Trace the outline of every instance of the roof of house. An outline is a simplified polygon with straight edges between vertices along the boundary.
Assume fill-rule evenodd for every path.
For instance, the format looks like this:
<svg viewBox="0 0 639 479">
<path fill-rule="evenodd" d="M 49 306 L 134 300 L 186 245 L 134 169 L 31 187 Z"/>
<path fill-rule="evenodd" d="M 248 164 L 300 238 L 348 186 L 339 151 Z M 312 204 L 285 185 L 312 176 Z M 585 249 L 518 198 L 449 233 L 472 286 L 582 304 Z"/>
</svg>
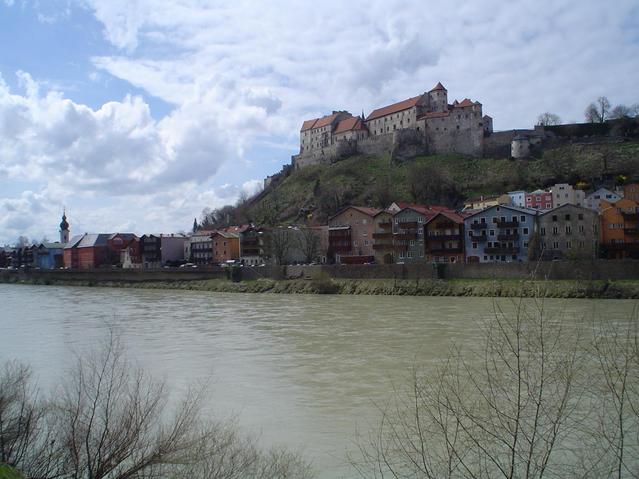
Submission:
<svg viewBox="0 0 639 479">
<path fill-rule="evenodd" d="M 394 113 L 408 109 L 416 106 L 419 101 L 423 96 L 420 95 L 374 110 L 370 113 L 366 119 L 368 121 L 381 117 L 389 115 Z"/>
<path fill-rule="evenodd" d="M 461 214 L 451 210 L 447 211 L 442 211 L 438 212 L 429 219 L 429 222 L 436 218 L 436 217 L 441 215 L 447 218 L 456 223 L 463 223 L 464 220 L 467 215 Z"/>
<path fill-rule="evenodd" d="M 64 245 L 64 248 L 67 249 L 73 248 L 77 246 L 79 242 L 83 239 L 86 234 L 87 233 L 84 234 L 76 235 L 69 240 L 69 242 Z"/>
<path fill-rule="evenodd" d="M 442 82 L 438 82 L 434 88 L 429 91 L 433 92 L 431 91 L 442 90 L 447 91 L 445 87 L 440 83 Z"/>
<path fill-rule="evenodd" d="M 376 208 L 368 207 L 364 207 L 351 205 L 343 208 L 334 215 L 329 218 L 329 220 L 338 216 L 349 209 L 354 209 L 360 212 L 369 216 L 374 217 L 382 213 L 387 211 L 385 210 Z"/>
<path fill-rule="evenodd" d="M 221 228 L 217 231 L 222 231 L 227 233 L 231 233 L 238 234 L 242 233 L 250 228 L 250 224 L 245 224 L 243 225 L 237 225 Z"/>
<path fill-rule="evenodd" d="M 536 216 L 540 214 L 538 210 L 522 207 L 506 205 L 494 205 L 487 208 L 480 210 L 474 211 L 465 218 L 466 219 L 495 208 L 503 208 L 511 210 L 517 212 L 531 215 Z"/>
<path fill-rule="evenodd" d="M 365 129 L 363 121 L 358 117 L 350 117 L 339 122 L 334 133 L 340 133 L 348 131 L 361 130 Z"/>
<path fill-rule="evenodd" d="M 76 248 L 92 247 L 107 246 L 107 241 L 114 235 L 108 234 L 85 234 L 81 239 L 75 246 Z"/>
<path fill-rule="evenodd" d="M 59 242 L 45 242 L 40 245 L 47 249 L 59 249 L 63 248 L 64 244 Z"/>
<path fill-rule="evenodd" d="M 555 207 L 549 210 L 546 210 L 540 213 L 540 216 L 543 216 L 553 212 L 555 212 L 561 209 L 569 207 L 572 208 L 576 208 L 585 212 L 591 213 L 594 215 L 598 214 L 594 210 L 577 205 L 575 205 L 570 203 L 566 203 L 560 206 L 556 207 Z"/>
<path fill-rule="evenodd" d="M 108 239 L 111 240 L 115 238 L 115 237 L 119 237 L 124 241 L 129 241 L 137 238 L 137 235 L 136 235 L 132 233 L 114 233 L 109 235 Z"/>
<path fill-rule="evenodd" d="M 239 234 L 235 233 L 218 230 L 211 235 L 212 238 L 216 235 L 222 236 L 223 237 L 229 239 L 239 238 Z"/>
</svg>

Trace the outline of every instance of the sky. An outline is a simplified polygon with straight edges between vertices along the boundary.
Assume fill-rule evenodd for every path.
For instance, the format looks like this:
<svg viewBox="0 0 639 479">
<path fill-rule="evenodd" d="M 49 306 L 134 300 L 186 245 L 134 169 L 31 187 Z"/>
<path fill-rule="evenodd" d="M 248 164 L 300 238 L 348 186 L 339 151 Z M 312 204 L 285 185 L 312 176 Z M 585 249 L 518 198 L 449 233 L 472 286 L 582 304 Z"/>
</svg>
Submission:
<svg viewBox="0 0 639 479">
<path fill-rule="evenodd" d="M 565 122 L 582 121 L 586 105 L 605 94 L 613 105 L 639 103 L 639 0 L 512 1 L 480 0 L 293 1 L 121 0 L 0 0 L 0 244 L 14 244 L 21 235 L 37 241 L 58 239 L 61 212 L 66 208 L 72 235 L 87 232 L 171 233 L 189 230 L 203 209 L 234 203 L 242 192 L 254 193 L 297 152 L 301 121 L 344 109 L 357 114 L 428 91 L 440 80 L 448 90 L 449 100 L 468 98 L 482 102 L 484 113 L 493 116 L 495 130 L 531 127 L 541 112 L 554 112 Z"/>
</svg>

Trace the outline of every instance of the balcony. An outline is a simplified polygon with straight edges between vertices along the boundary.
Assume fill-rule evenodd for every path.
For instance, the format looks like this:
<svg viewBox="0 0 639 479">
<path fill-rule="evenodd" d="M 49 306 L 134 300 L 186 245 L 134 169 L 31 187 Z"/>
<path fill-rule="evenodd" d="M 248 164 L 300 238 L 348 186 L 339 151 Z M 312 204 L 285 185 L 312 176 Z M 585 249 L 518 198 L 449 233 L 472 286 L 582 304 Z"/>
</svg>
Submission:
<svg viewBox="0 0 639 479">
<path fill-rule="evenodd" d="M 452 222 L 441 222 L 435 225 L 435 229 L 452 229 L 457 227 L 458 226 L 456 223 Z"/>
<path fill-rule="evenodd" d="M 463 252 L 463 250 L 460 246 L 455 248 L 439 248 L 427 249 L 428 254 L 458 254 Z"/>
<path fill-rule="evenodd" d="M 496 238 L 500 241 L 518 241 L 520 237 L 518 233 L 515 233 L 511 234 L 498 234 Z"/>
<path fill-rule="evenodd" d="M 492 247 L 488 248 L 488 247 L 484 249 L 484 253 L 486 254 L 511 255 L 519 254 L 519 248 L 517 247 Z"/>
<path fill-rule="evenodd" d="M 329 231 L 329 239 L 331 240 L 335 239 L 337 240 L 342 239 L 346 239 L 350 240 L 351 234 L 350 230 L 345 230 L 343 231 Z"/>
<path fill-rule="evenodd" d="M 604 243 L 600 245 L 603 251 L 620 251 L 635 252 L 639 252 L 639 243 Z"/>
<path fill-rule="evenodd" d="M 459 234 L 455 234 L 453 235 L 429 235 L 428 237 L 428 241 L 450 241 L 448 240 L 457 241 L 461 241 L 463 237 Z"/>
<path fill-rule="evenodd" d="M 397 234 L 393 237 L 397 240 L 402 241 L 412 240 L 416 240 L 418 235 L 415 233 L 403 233 L 401 234 Z"/>
<path fill-rule="evenodd" d="M 391 243 L 376 243 L 374 244 L 373 245 L 373 250 L 390 250 L 394 249 L 394 245 Z"/>
<path fill-rule="evenodd" d="M 473 235 L 468 238 L 473 242 L 484 242 L 487 240 L 487 236 L 485 235 Z"/>
<path fill-rule="evenodd" d="M 418 227 L 418 223 L 416 222 L 402 222 L 398 223 L 398 228 L 403 229 L 417 229 Z"/>
<path fill-rule="evenodd" d="M 625 228 L 623 232 L 627 235 L 639 235 L 639 228 Z"/>
<path fill-rule="evenodd" d="M 625 211 L 622 210 L 621 213 L 624 218 L 631 221 L 639 221 L 639 212 Z"/>
<path fill-rule="evenodd" d="M 487 223 L 474 223 L 470 225 L 470 226 L 472 230 L 478 230 L 487 229 L 488 225 Z"/>
<path fill-rule="evenodd" d="M 392 222 L 388 221 L 389 222 L 380 222 L 378 225 L 380 229 L 391 229 L 392 227 Z"/>
<path fill-rule="evenodd" d="M 391 232 L 385 232 L 383 233 L 373 233 L 373 236 L 372 234 L 373 239 L 388 239 L 393 237 L 393 233 Z"/>
<path fill-rule="evenodd" d="M 519 222 L 517 220 L 511 221 L 503 221 L 499 220 L 496 224 L 498 228 L 515 228 L 519 226 Z"/>
</svg>

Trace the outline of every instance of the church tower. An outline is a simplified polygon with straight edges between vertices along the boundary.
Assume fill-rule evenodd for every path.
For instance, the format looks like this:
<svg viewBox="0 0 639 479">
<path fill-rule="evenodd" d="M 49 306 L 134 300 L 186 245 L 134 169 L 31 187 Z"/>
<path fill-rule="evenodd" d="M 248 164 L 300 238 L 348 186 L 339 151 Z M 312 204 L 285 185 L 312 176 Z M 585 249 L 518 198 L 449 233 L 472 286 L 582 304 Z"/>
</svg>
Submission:
<svg viewBox="0 0 639 479">
<path fill-rule="evenodd" d="M 66 211 L 64 209 L 62 217 L 62 220 L 60 224 L 60 241 L 63 245 L 69 242 L 69 237 L 70 233 L 69 224 L 67 221 L 66 215 Z"/>
</svg>

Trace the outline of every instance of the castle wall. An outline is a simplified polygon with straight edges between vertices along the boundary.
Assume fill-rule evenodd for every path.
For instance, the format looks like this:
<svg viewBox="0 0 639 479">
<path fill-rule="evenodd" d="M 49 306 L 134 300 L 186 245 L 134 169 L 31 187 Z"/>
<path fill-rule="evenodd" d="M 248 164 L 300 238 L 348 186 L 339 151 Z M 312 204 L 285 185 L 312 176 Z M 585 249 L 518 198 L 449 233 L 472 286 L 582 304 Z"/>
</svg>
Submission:
<svg viewBox="0 0 639 479">
<path fill-rule="evenodd" d="M 391 154 L 393 150 L 394 135 L 392 133 L 380 135 L 372 136 L 357 142 L 357 152 L 364 155 L 380 155 Z"/>
<path fill-rule="evenodd" d="M 426 131 L 430 150 L 434 153 L 459 153 L 468 155 L 479 156 L 483 153 L 483 141 L 484 131 L 481 110 L 477 105 L 472 107 L 456 108 L 450 111 L 449 115 L 436 118 L 425 119 Z"/>
</svg>

